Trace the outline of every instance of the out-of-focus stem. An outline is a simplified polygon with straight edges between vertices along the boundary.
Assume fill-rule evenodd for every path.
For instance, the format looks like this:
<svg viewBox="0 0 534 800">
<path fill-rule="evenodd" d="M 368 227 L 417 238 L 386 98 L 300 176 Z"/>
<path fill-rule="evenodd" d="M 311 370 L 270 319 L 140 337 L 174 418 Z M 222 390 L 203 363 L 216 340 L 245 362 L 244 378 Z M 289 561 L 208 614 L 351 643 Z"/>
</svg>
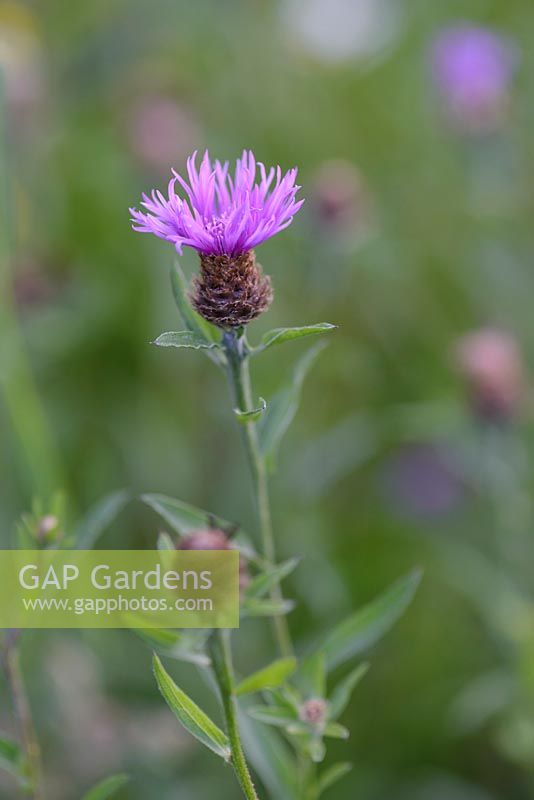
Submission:
<svg viewBox="0 0 534 800">
<path fill-rule="evenodd" d="M 25 755 L 27 772 L 26 776 L 28 781 L 28 794 L 35 800 L 44 800 L 45 797 L 42 782 L 41 754 L 30 705 L 25 687 L 20 664 L 20 654 L 17 644 L 8 642 L 4 654 L 4 662 L 6 675 L 11 695 L 21 743 Z"/>
<path fill-rule="evenodd" d="M 244 422 L 242 426 L 244 442 L 251 473 L 263 551 L 263 555 L 270 564 L 274 564 L 276 555 L 269 496 L 267 470 L 260 447 L 255 422 Z M 223 342 L 228 362 L 228 376 L 236 407 L 239 411 L 246 412 L 252 410 L 252 393 L 248 360 L 244 340 L 231 332 L 224 335 Z M 282 615 L 275 615 L 272 620 L 280 653 L 285 656 L 293 654 L 293 648 L 286 618 Z M 281 589 L 277 584 L 271 591 L 271 599 L 278 601 L 282 599 Z"/>
<path fill-rule="evenodd" d="M 229 637 L 231 632 L 224 630 L 218 630 L 213 633 L 211 641 L 211 649 L 212 663 L 215 675 L 219 688 L 225 717 L 227 733 L 230 742 L 231 752 L 231 762 L 243 792 L 247 800 L 259 800 L 253 783 L 242 746 L 239 728 L 237 706 L 235 695 L 232 657 Z"/>
</svg>

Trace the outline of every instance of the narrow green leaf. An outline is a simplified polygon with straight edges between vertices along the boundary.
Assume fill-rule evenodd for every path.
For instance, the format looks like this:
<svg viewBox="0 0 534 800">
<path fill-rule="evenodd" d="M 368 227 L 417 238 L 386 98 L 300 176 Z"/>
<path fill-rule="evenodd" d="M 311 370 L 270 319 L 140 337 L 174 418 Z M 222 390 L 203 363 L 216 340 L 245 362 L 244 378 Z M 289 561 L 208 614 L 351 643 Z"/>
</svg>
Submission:
<svg viewBox="0 0 534 800">
<path fill-rule="evenodd" d="M 347 762 L 342 762 L 333 765 L 325 770 L 319 777 L 318 782 L 318 791 L 320 795 L 332 786 L 349 773 L 352 769 L 353 765 Z"/>
<path fill-rule="evenodd" d="M 173 551 L 176 549 L 173 541 L 169 534 L 165 532 L 160 532 L 158 536 L 157 543 L 157 549 L 161 551 Z"/>
<path fill-rule="evenodd" d="M 269 404 L 267 410 L 258 424 L 258 431 L 261 450 L 265 458 L 272 462 L 280 442 L 292 421 L 298 408 L 302 386 L 306 375 L 319 353 L 324 347 L 324 343 L 320 343 L 305 353 L 297 363 L 290 383 L 280 390 Z"/>
<path fill-rule="evenodd" d="M 211 661 L 205 651 L 206 631 L 177 631 L 169 629 L 153 629 L 131 628 L 132 632 L 159 653 L 173 659 L 195 664 L 200 667 L 210 666 Z"/>
<path fill-rule="evenodd" d="M 184 536 L 195 530 L 212 525 L 219 527 L 224 530 L 228 530 L 233 527 L 231 523 L 223 518 L 191 505 L 180 500 L 159 494 L 143 494 L 140 499 L 162 517 L 173 530 L 181 536 Z M 247 536 L 243 531 L 239 531 L 233 538 L 233 542 L 238 545 L 239 551 L 255 563 L 258 557 Z"/>
<path fill-rule="evenodd" d="M 151 344 L 161 347 L 168 347 L 197 349 L 212 349 L 218 346 L 216 343 L 207 341 L 201 336 L 190 331 L 180 331 L 176 332 L 165 332 L 159 335 Z"/>
<path fill-rule="evenodd" d="M 231 758 L 231 751 L 227 736 L 215 724 L 174 682 L 165 670 L 158 657 L 154 654 L 153 661 L 154 674 L 160 690 L 168 705 L 182 725 L 199 741 L 215 753 L 227 761 Z"/>
<path fill-rule="evenodd" d="M 181 317 L 184 324 L 188 330 L 199 335 L 207 342 L 218 343 L 221 338 L 221 333 L 217 327 L 212 325 L 195 311 L 191 305 L 189 298 L 189 289 L 183 272 L 178 261 L 177 259 L 171 269 L 171 280 L 173 295 Z"/>
<path fill-rule="evenodd" d="M 331 722 L 326 725 L 324 732 L 324 736 L 332 738 L 343 739 L 349 738 L 350 734 L 349 730 L 345 727 L 336 722 Z"/>
<path fill-rule="evenodd" d="M 288 614 L 295 608 L 295 601 L 284 599 L 285 600 L 256 599 L 252 598 L 245 601 L 242 607 L 243 616 L 254 617 L 275 616 Z"/>
<path fill-rule="evenodd" d="M 278 344 L 296 339 L 333 330 L 338 326 L 328 323 L 319 323 L 311 325 L 299 327 L 283 328 L 274 329 L 266 333 L 262 338 L 262 343 L 256 352 L 260 352 Z"/>
<path fill-rule="evenodd" d="M 267 569 L 252 580 L 247 587 L 246 592 L 246 596 L 250 598 L 258 598 L 263 596 L 269 592 L 274 586 L 278 584 L 294 570 L 300 562 L 300 557 L 294 557 L 274 567 Z"/>
<path fill-rule="evenodd" d="M 369 665 L 366 661 L 351 671 L 335 688 L 329 701 L 329 715 L 332 719 L 336 719 L 340 716 L 347 706 L 350 700 L 352 693 L 357 685 L 368 671 Z"/>
<path fill-rule="evenodd" d="M 83 520 L 79 524 L 76 529 L 74 535 L 74 544 L 77 549 L 84 550 L 92 549 L 97 541 L 107 528 L 115 519 L 120 512 L 130 499 L 130 493 L 126 490 L 119 490 L 108 495 L 94 505 Z"/>
<path fill-rule="evenodd" d="M 276 660 L 266 667 L 256 672 L 249 676 L 240 683 L 236 691 L 238 695 L 257 692 L 270 688 L 275 688 L 283 684 L 290 675 L 295 671 L 297 664 L 296 658 L 291 657 Z"/>
<path fill-rule="evenodd" d="M 286 685 L 277 689 L 270 689 L 268 695 L 271 700 L 273 705 L 283 707 L 296 719 L 299 717 L 299 709 L 302 703 L 302 699 L 299 693 L 291 686 Z"/>
<path fill-rule="evenodd" d="M 226 521 L 207 512 L 186 503 L 182 501 L 159 494 L 145 494 L 141 496 L 141 500 L 159 514 L 179 535 L 183 536 L 198 528 L 207 527 L 210 519 L 216 524 L 224 528 L 229 524 Z"/>
<path fill-rule="evenodd" d="M 279 727 L 286 727 L 296 722 L 295 716 L 290 713 L 287 708 L 275 706 L 253 706 L 248 709 L 249 715 L 253 717 L 253 718 L 266 724 L 273 725 Z"/>
<path fill-rule="evenodd" d="M 295 681 L 298 686 L 304 695 L 308 697 L 324 698 L 326 694 L 326 663 L 324 651 L 316 651 L 313 655 L 304 660 L 300 666 Z"/>
<path fill-rule="evenodd" d="M 129 781 L 129 777 L 124 774 L 117 774 L 119 775 L 112 776 L 99 783 L 83 796 L 82 800 L 107 800 L 110 798 Z"/>
<path fill-rule="evenodd" d="M 317 649 L 325 652 L 328 668 L 330 669 L 359 654 L 374 645 L 394 624 L 404 612 L 411 602 L 423 576 L 421 570 L 415 570 L 407 576 L 397 581 L 384 593 L 363 608 L 357 611 L 338 625 L 323 638 Z"/>
<path fill-rule="evenodd" d="M 23 757 L 21 749 L 18 743 L 2 734 L 0 737 L 0 768 L 5 770 L 14 776 L 19 778 L 22 777 Z"/>
<path fill-rule="evenodd" d="M 240 722 L 246 754 L 267 789 L 269 796 L 281 800 L 298 800 L 301 796 L 297 782 L 298 781 L 294 758 L 288 746 L 277 730 L 261 723 L 244 713 L 240 717 Z"/>
<path fill-rule="evenodd" d="M 260 397 L 259 400 L 260 404 L 257 408 L 247 411 L 241 411 L 240 409 L 234 408 L 234 413 L 238 422 L 245 424 L 252 422 L 257 422 L 263 415 L 267 408 L 267 404 L 264 398 Z"/>
</svg>

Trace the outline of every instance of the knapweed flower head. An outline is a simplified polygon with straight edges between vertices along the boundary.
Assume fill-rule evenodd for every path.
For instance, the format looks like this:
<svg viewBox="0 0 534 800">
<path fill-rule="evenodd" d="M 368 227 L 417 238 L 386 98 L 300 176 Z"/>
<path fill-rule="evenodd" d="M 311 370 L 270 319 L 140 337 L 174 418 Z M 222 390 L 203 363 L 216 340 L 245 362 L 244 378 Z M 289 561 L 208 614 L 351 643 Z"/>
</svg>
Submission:
<svg viewBox="0 0 534 800">
<path fill-rule="evenodd" d="M 294 199 L 300 187 L 295 183 L 298 170 L 292 169 L 283 175 L 280 167 L 267 169 L 263 164 L 257 162 L 252 151 L 245 151 L 237 161 L 234 175 L 230 174 L 228 162 L 211 161 L 207 150 L 197 168 L 197 151 L 187 161 L 188 182 L 175 171 L 169 184 L 167 197 L 155 189 L 150 196 L 144 194 L 142 204 L 148 213 L 131 209 L 134 230 L 148 232 L 173 243 L 180 254 L 184 246 L 192 247 L 202 254 L 235 257 L 246 253 L 287 227 L 303 203 Z M 180 198 L 176 192 L 176 183 L 185 191 L 185 198 Z"/>
<path fill-rule="evenodd" d="M 143 197 L 142 204 L 145 210 L 130 209 L 134 231 L 151 233 L 173 244 L 180 254 L 185 246 L 198 250 L 201 261 L 201 275 L 195 282 L 192 300 L 197 311 L 211 322 L 223 328 L 236 328 L 248 323 L 268 307 L 272 299 L 270 280 L 262 272 L 255 259 L 254 248 L 289 226 L 304 201 L 295 199 L 300 187 L 296 184 L 297 170 L 293 168 L 284 174 L 279 166 L 267 169 L 250 151 L 244 151 L 231 175 L 228 162 L 211 161 L 206 150 L 198 168 L 196 151 L 187 161 L 188 180 L 174 172 L 165 197 L 158 189 Z M 176 193 L 179 186 L 183 190 L 182 198 Z"/>
<path fill-rule="evenodd" d="M 448 114 L 453 124 L 468 132 L 480 133 L 494 129 L 499 126 L 505 117 L 509 99 L 509 89 L 519 63 L 519 49 L 512 41 L 492 30 L 469 24 L 463 24 L 443 30 L 435 39 L 432 48 L 432 65 L 435 82 L 446 104 Z"/>
<path fill-rule="evenodd" d="M 454 353 L 457 368 L 467 386 L 473 411 L 476 416 L 482 419 L 494 422 L 508 422 L 516 418 L 519 414 L 525 398 L 526 380 L 523 356 L 517 339 L 509 332 L 493 328 L 484 328 L 466 334 L 457 342 Z"/>
</svg>

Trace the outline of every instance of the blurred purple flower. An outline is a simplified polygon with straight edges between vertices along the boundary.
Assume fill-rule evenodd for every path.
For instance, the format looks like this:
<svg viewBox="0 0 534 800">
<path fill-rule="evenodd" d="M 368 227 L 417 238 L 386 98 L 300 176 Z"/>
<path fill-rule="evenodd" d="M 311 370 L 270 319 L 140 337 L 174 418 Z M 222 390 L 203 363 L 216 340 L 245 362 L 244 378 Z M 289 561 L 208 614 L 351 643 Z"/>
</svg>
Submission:
<svg viewBox="0 0 534 800">
<path fill-rule="evenodd" d="M 393 506 L 408 516 L 416 518 L 433 518 L 442 516 L 452 511 L 460 504 L 464 491 L 464 487 L 460 474 L 456 470 L 449 454 L 440 447 L 430 444 L 412 444 L 404 446 L 402 450 L 391 457 L 382 476 L 386 496 Z"/>
<path fill-rule="evenodd" d="M 295 184 L 297 169 L 291 169 L 283 175 L 280 167 L 267 169 L 262 163 L 257 162 L 252 151 L 244 151 L 242 157 L 237 160 L 234 175 L 229 175 L 229 164 L 216 161 L 212 164 L 206 150 L 198 170 L 196 164 L 196 151 L 187 161 L 188 182 L 175 172 L 168 186 L 168 197 L 154 189 L 149 197 L 144 193 L 142 204 L 148 213 L 130 208 L 134 230 L 151 233 L 174 244 L 180 254 L 183 246 L 192 247 L 202 254 L 234 257 L 247 252 L 290 225 L 293 217 L 305 201 L 294 199 L 300 187 Z M 183 200 L 174 192 L 177 181 L 188 196 Z M 258 169 L 260 180 L 256 181 Z"/>
<path fill-rule="evenodd" d="M 432 46 L 432 63 L 434 79 L 445 101 L 452 121 L 465 129 L 480 131 L 492 129 L 502 121 L 508 102 L 508 91 L 520 60 L 519 49 L 512 41 L 494 31 L 473 25 L 463 24 L 443 30 L 435 39 Z"/>
<path fill-rule="evenodd" d="M 495 328 L 482 328 L 466 334 L 456 342 L 454 353 L 456 366 L 468 389 L 472 409 L 475 416 L 488 421 L 499 422 L 511 421 L 520 415 L 526 396 L 526 378 L 523 357 L 519 342 L 511 333 Z"/>
</svg>

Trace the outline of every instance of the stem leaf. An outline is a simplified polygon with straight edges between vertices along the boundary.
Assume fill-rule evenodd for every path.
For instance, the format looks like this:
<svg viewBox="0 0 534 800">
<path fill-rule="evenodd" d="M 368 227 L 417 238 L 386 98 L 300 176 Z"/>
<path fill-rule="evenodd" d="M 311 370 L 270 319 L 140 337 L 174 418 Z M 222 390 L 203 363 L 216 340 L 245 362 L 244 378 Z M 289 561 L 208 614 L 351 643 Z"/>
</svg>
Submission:
<svg viewBox="0 0 534 800">
<path fill-rule="evenodd" d="M 149 629 L 131 628 L 132 632 L 159 653 L 173 659 L 195 664 L 199 667 L 205 667 L 210 665 L 210 659 L 205 651 L 206 631 L 178 631 L 170 629 Z"/>
<path fill-rule="evenodd" d="M 329 715 L 331 719 L 337 719 L 343 712 L 349 703 L 352 693 L 358 684 L 367 672 L 369 667 L 369 663 L 365 662 L 359 665 L 346 676 L 335 688 L 329 701 Z"/>
<path fill-rule="evenodd" d="M 160 347 L 170 347 L 196 349 L 212 349 L 218 347 L 217 343 L 208 341 L 200 335 L 190 331 L 175 331 L 173 332 L 165 332 L 159 335 L 153 344 Z"/>
<path fill-rule="evenodd" d="M 154 654 L 153 661 L 153 670 L 159 689 L 170 708 L 181 723 L 195 738 L 215 753 L 227 761 L 231 758 L 231 752 L 228 737 L 174 682 L 165 670 L 158 657 Z"/>
<path fill-rule="evenodd" d="M 326 725 L 324 732 L 324 736 L 327 737 L 339 739 L 345 739 L 349 738 L 350 734 L 349 730 L 344 726 L 336 722 L 331 722 Z"/>
<path fill-rule="evenodd" d="M 129 781 L 129 777 L 125 774 L 117 774 L 101 781 L 84 795 L 82 800 L 107 800 L 110 798 Z"/>
<path fill-rule="evenodd" d="M 249 715 L 260 722 L 278 727 L 286 728 L 296 722 L 295 717 L 285 707 L 271 706 L 253 706 L 248 709 Z"/>
<path fill-rule="evenodd" d="M 260 574 L 254 577 L 247 587 L 246 592 L 247 598 L 260 598 L 269 592 L 272 588 L 278 584 L 294 570 L 300 562 L 300 557 L 294 557 L 272 568 L 268 568 Z"/>
<path fill-rule="evenodd" d="M 140 500 L 149 506 L 165 520 L 179 536 L 184 536 L 192 531 L 209 526 L 210 519 L 216 524 L 223 528 L 228 527 L 228 522 L 205 511 L 180 500 L 159 494 L 143 494 Z"/>
<path fill-rule="evenodd" d="M 317 649 L 325 652 L 328 669 L 331 669 L 369 648 L 385 635 L 409 606 L 420 583 L 422 575 L 421 570 L 417 569 L 406 576 L 398 580 L 384 593 L 334 627 L 322 640 Z"/>
<path fill-rule="evenodd" d="M 234 413 L 238 422 L 245 424 L 252 422 L 257 422 L 264 414 L 267 408 L 267 404 L 264 398 L 260 397 L 259 399 L 260 405 L 256 408 L 247 411 L 243 411 L 237 408 L 234 408 Z"/>
<path fill-rule="evenodd" d="M 74 543 L 76 548 L 82 550 L 89 550 L 93 548 L 96 542 L 107 528 L 113 521 L 130 499 L 130 493 L 126 490 L 119 490 L 108 495 L 94 505 L 89 511 L 85 518 L 80 522 L 75 531 L 74 536 Z"/>
<path fill-rule="evenodd" d="M 259 599 L 253 598 L 245 600 L 242 607 L 242 616 L 253 617 L 277 616 L 289 614 L 295 607 L 295 601 L 286 599 Z"/>
<path fill-rule="evenodd" d="M 302 387 L 306 375 L 319 353 L 324 347 L 323 343 L 319 343 L 306 352 L 297 363 L 290 383 L 284 387 L 278 392 L 270 403 L 258 426 L 259 443 L 262 454 L 268 461 L 272 463 L 281 440 L 291 423 L 297 411 Z"/>
<path fill-rule="evenodd" d="M 259 670 L 249 676 L 240 683 L 236 690 L 237 695 L 258 692 L 270 688 L 275 688 L 283 684 L 288 677 L 295 671 L 297 664 L 297 660 L 293 657 L 277 659 L 266 667 Z"/>
<path fill-rule="evenodd" d="M 256 352 L 261 352 L 273 346 L 288 341 L 308 336 L 322 333 L 336 329 L 337 326 L 329 323 L 324 322 L 316 324 L 299 327 L 281 328 L 274 329 L 266 333 L 262 338 L 261 344 Z"/>
<path fill-rule="evenodd" d="M 353 766 L 350 762 L 341 762 L 336 764 L 335 764 L 323 771 L 318 780 L 318 792 L 319 796 L 345 776 L 352 770 Z"/>
</svg>

